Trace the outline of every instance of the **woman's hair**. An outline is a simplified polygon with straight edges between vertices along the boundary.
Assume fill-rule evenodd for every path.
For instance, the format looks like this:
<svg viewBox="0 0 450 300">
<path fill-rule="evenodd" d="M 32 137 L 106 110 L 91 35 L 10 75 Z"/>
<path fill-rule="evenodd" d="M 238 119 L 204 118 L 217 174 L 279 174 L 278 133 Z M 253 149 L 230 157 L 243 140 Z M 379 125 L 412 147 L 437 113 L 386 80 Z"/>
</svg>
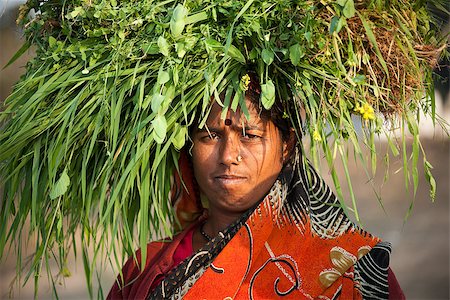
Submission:
<svg viewBox="0 0 450 300">
<path fill-rule="evenodd" d="M 289 117 L 288 112 L 294 111 L 293 102 L 291 99 L 280 99 L 277 94 L 274 103 L 271 108 L 267 110 L 263 107 L 262 107 L 260 99 L 261 95 L 261 88 L 258 76 L 253 72 L 251 71 L 247 73 L 250 78 L 250 82 L 248 86 L 248 89 L 245 94 L 246 98 L 250 100 L 253 105 L 260 110 L 260 114 L 261 118 L 267 120 L 271 120 L 280 131 L 282 136 L 283 141 L 288 141 L 291 137 L 292 132 L 294 128 Z"/>
</svg>

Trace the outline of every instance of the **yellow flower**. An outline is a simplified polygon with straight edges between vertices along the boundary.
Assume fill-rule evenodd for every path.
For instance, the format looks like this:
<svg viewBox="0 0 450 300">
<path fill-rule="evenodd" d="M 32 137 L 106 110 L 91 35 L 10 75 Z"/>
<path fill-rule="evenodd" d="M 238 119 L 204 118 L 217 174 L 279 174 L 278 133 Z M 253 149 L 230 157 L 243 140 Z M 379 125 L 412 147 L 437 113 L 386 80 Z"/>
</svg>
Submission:
<svg viewBox="0 0 450 300">
<path fill-rule="evenodd" d="M 362 115 L 365 120 L 369 120 L 367 119 L 374 120 L 375 118 L 374 109 L 367 103 L 366 102 L 363 106 L 363 111 Z"/>
<path fill-rule="evenodd" d="M 375 120 L 375 115 L 373 107 L 370 104 L 366 103 L 364 103 L 361 107 L 359 103 L 356 103 L 356 105 L 354 109 L 355 112 L 357 112 L 362 115 L 362 118 L 366 120 Z"/>
<path fill-rule="evenodd" d="M 248 87 L 250 83 L 250 76 L 247 74 L 246 74 L 242 76 L 241 81 L 241 87 L 243 91 L 247 91 L 248 89 Z"/>
<path fill-rule="evenodd" d="M 313 133 L 313 140 L 314 140 L 318 142 L 322 141 L 321 135 L 320 134 L 318 130 L 316 128 Z"/>
<path fill-rule="evenodd" d="M 360 113 L 361 113 L 361 109 L 362 109 L 359 103 L 356 103 L 355 108 L 354 106 L 354 111 Z"/>
</svg>

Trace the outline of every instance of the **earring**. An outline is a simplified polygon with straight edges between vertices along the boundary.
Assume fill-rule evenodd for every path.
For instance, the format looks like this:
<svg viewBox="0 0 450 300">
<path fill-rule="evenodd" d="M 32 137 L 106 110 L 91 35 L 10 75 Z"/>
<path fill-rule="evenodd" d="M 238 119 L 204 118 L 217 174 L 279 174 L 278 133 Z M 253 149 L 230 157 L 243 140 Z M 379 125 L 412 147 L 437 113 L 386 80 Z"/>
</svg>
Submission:
<svg viewBox="0 0 450 300">
<path fill-rule="evenodd" d="M 240 155 L 238 155 L 236 159 L 238 161 L 236 162 L 241 162 L 242 160 L 242 156 Z"/>
</svg>

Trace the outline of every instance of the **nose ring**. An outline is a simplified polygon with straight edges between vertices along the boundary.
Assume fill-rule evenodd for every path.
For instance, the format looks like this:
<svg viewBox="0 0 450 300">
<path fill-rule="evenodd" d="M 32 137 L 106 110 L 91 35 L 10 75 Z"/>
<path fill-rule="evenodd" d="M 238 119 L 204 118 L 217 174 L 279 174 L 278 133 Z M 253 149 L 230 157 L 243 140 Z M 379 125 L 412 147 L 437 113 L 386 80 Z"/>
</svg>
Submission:
<svg viewBox="0 0 450 300">
<path fill-rule="evenodd" d="M 238 155 L 236 159 L 238 161 L 236 162 L 241 162 L 242 160 L 242 156 L 240 155 Z"/>
</svg>

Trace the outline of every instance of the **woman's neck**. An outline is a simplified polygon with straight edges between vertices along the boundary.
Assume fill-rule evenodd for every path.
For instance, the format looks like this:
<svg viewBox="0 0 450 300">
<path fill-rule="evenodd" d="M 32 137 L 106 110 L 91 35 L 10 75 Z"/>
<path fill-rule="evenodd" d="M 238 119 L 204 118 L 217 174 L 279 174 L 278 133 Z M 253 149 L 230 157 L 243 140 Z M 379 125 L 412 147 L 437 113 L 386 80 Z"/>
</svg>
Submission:
<svg viewBox="0 0 450 300">
<path fill-rule="evenodd" d="M 193 235 L 192 241 L 193 245 L 193 250 L 196 251 L 202 247 L 208 242 L 210 238 L 213 238 L 218 235 L 219 232 L 224 230 L 231 224 L 241 217 L 242 213 L 241 212 L 233 213 L 223 212 L 223 210 L 217 209 L 210 207 L 208 213 L 208 217 L 206 221 L 198 226 Z"/>
<path fill-rule="evenodd" d="M 210 208 L 208 214 L 208 218 L 204 224 L 203 229 L 205 233 L 212 237 L 216 236 L 219 232 L 225 229 L 231 224 L 237 220 L 242 214 L 241 212 L 235 213 L 223 212 L 218 209 Z"/>
<path fill-rule="evenodd" d="M 202 247 L 212 238 L 218 235 L 218 233 L 226 228 L 241 216 L 241 214 L 224 214 L 219 211 L 217 214 L 216 210 L 210 208 L 208 213 L 208 217 L 206 221 L 200 224 L 194 232 L 192 239 L 193 250 L 194 252 L 198 250 Z"/>
</svg>

